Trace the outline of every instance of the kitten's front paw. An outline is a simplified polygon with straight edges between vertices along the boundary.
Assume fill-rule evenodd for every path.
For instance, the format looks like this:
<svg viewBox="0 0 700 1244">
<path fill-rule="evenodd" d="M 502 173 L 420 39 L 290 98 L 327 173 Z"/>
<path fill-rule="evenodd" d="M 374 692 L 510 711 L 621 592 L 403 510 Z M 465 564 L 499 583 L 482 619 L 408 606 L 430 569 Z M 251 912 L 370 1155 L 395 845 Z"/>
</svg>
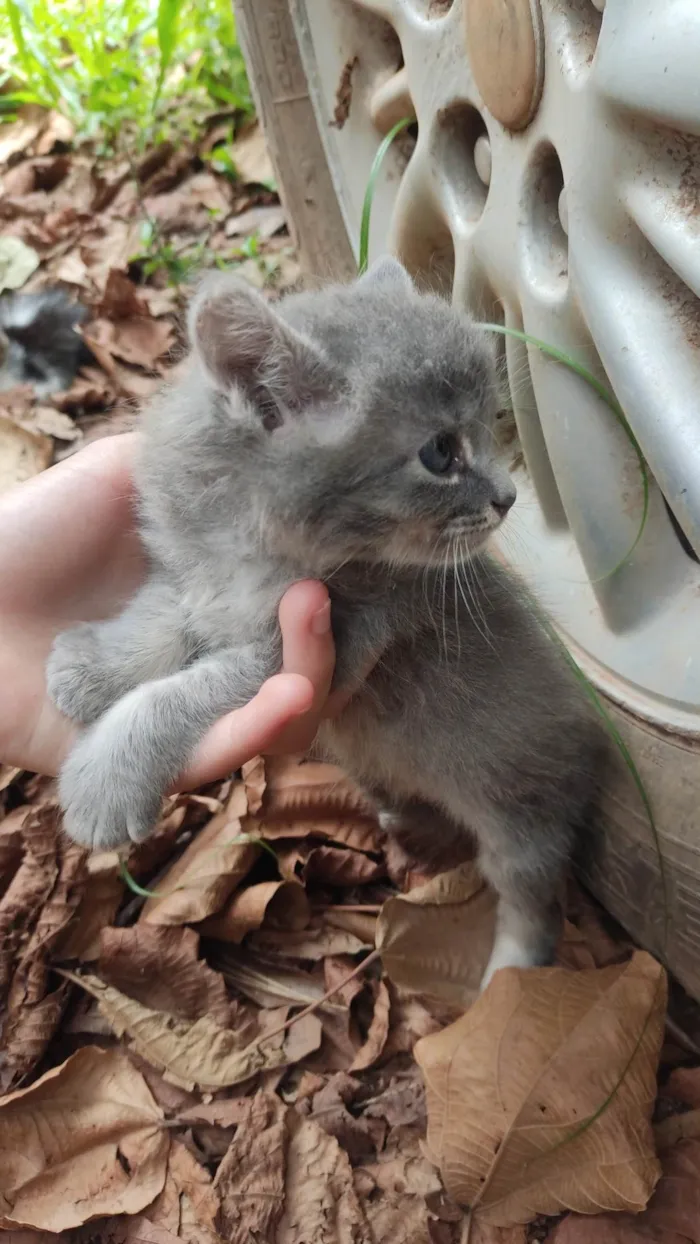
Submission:
<svg viewBox="0 0 700 1244">
<path fill-rule="evenodd" d="M 86 725 L 98 719 L 109 706 L 112 700 L 108 684 L 101 670 L 95 624 L 85 623 L 59 634 L 55 640 L 47 662 L 46 677 L 48 694 L 56 706 L 67 716 L 78 723 Z"/>
<path fill-rule="evenodd" d="M 64 814 L 64 829 L 74 841 L 93 850 L 113 849 L 129 841 L 139 842 L 148 836 L 157 821 L 162 796 L 157 784 L 142 773 L 138 775 L 128 756 L 121 754 L 119 743 L 115 744 L 112 733 L 101 732 L 99 724 L 80 738 L 64 764 L 59 777 L 59 795 Z"/>
</svg>

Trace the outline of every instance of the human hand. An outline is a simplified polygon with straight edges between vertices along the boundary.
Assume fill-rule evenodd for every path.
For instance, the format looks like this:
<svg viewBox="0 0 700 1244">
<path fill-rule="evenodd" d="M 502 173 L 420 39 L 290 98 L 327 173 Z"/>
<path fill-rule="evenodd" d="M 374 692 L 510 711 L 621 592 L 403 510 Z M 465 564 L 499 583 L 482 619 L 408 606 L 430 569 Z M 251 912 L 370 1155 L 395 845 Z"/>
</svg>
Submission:
<svg viewBox="0 0 700 1244">
<path fill-rule="evenodd" d="M 137 443 L 137 433 L 104 439 L 9 493 L 0 504 L 0 761 L 38 772 L 55 775 L 76 738 L 77 727 L 60 713 L 46 694 L 45 665 L 55 635 L 78 622 L 113 616 L 136 590 L 146 572 L 143 550 L 135 528 L 132 469 Z M 260 751 L 302 751 L 311 743 L 325 708 L 334 666 L 334 649 L 330 626 L 330 602 L 324 585 L 307 580 L 290 587 L 281 603 L 279 613 L 283 639 L 283 672 L 268 680 L 250 703 L 222 718 L 206 736 L 176 787 L 184 789 L 223 777 Z"/>
</svg>

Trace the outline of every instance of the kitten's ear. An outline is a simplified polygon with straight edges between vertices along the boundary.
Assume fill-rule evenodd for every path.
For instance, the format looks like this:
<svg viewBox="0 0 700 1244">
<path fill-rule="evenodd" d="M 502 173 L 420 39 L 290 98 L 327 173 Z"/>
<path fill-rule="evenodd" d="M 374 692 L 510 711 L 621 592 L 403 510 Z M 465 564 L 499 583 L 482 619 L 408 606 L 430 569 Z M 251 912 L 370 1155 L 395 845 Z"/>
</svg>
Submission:
<svg viewBox="0 0 700 1244">
<path fill-rule="evenodd" d="M 265 397 L 270 397 L 291 409 L 331 392 L 333 388 L 333 376 L 320 351 L 309 341 L 285 323 L 259 293 L 241 279 L 215 272 L 204 279 L 190 307 L 188 321 L 190 340 L 216 387 L 225 391 L 239 384 L 254 398 L 263 390 Z"/>
<path fill-rule="evenodd" d="M 403 288 L 408 292 L 414 289 L 411 277 L 399 260 L 392 256 L 384 256 L 374 262 L 364 275 L 359 278 L 358 285 L 365 287 L 371 285 L 393 286 L 397 288 Z"/>
</svg>

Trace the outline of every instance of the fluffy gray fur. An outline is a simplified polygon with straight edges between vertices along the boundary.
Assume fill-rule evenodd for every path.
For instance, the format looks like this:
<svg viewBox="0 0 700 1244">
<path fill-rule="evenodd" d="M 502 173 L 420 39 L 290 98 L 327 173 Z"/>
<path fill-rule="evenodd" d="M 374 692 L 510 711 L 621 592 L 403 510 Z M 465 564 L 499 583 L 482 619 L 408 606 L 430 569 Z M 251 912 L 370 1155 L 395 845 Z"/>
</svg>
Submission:
<svg viewBox="0 0 700 1244">
<path fill-rule="evenodd" d="M 59 287 L 51 287 L 35 293 L 3 294 L 0 298 L 0 392 L 18 385 L 31 385 L 39 398 L 69 388 L 79 367 L 94 360 L 83 340 L 75 329 L 88 317 L 86 308 L 75 302 Z"/>
<path fill-rule="evenodd" d="M 64 766 L 59 785 L 69 834 L 94 849 L 145 838 L 157 818 L 162 794 L 184 769 L 195 747 L 218 717 L 249 699 L 282 662 L 276 609 L 287 586 L 304 577 L 322 578 L 329 586 L 337 651 L 336 685 L 359 685 L 342 716 L 322 728 L 322 746 L 360 782 L 381 807 L 383 824 L 420 856 L 458 862 L 472 833 L 478 840 L 481 868 L 500 895 L 498 929 L 487 978 L 500 966 L 548 962 L 557 937 L 559 885 L 595 794 L 602 740 L 576 685 L 519 584 L 482 550 L 516 495 L 509 476 L 495 459 L 495 364 L 486 336 L 466 317 L 435 297 L 418 294 L 400 264 L 385 260 L 351 286 L 292 295 L 273 306 L 230 275 L 207 277 L 190 307 L 190 369 L 148 410 L 137 477 L 143 539 L 150 556 L 151 576 L 120 617 L 59 635 L 48 663 L 48 688 L 58 708 L 87 727 Z M 443 475 L 427 470 L 418 452 L 447 434 L 454 457 Z M 378 661 L 364 682 L 361 676 L 373 655 Z"/>
</svg>

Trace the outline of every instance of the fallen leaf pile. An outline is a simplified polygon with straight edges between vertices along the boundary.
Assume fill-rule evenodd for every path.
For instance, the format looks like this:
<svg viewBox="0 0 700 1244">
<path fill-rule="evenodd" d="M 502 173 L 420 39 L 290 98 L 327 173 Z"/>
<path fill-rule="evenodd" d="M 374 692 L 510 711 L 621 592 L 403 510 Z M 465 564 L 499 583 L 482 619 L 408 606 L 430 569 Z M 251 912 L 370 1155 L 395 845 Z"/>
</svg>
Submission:
<svg viewBox="0 0 700 1244">
<path fill-rule="evenodd" d="M 494 932 L 495 900 L 472 861 L 432 877 L 382 837 L 373 808 L 335 767 L 300 758 L 257 759 L 232 779 L 165 801 L 156 833 L 125 861 L 136 888 L 128 888 L 116 853 L 89 856 L 64 837 L 53 782 L 0 765 L 0 1230 L 12 1244 L 390 1244 L 700 1244 L 700 1011 L 674 989 L 667 1013 L 665 973 L 572 884 L 557 968 L 502 972 L 478 995 Z M 237 262 L 258 285 L 273 273 L 282 287 L 297 277 L 260 130 L 250 125 L 233 144 L 237 181 L 216 174 L 206 158 L 231 125 L 217 122 L 196 146 L 160 146 L 137 164 L 97 161 L 55 115 L 30 106 L 0 132 L 2 178 L 0 280 L 4 288 L 34 288 L 58 280 L 91 309 L 83 331 L 94 358 L 67 393 L 39 402 L 28 388 L 0 394 L 0 489 L 11 487 L 94 437 L 121 431 L 137 418 L 132 404 L 149 394 L 178 356 L 183 289 L 143 253 L 144 212 L 171 258 L 193 248 Z M 243 237 L 256 237 L 255 257 L 240 252 Z"/>
<path fill-rule="evenodd" d="M 482 996 L 476 991 L 493 935 L 495 900 L 471 862 L 430 879 L 386 849 L 372 809 L 339 769 L 302 758 L 257 759 L 238 778 L 167 800 L 154 838 L 131 851 L 127 869 L 146 895 L 130 892 L 113 853 L 90 857 L 63 838 L 51 783 L 8 769 L 0 778 L 0 983 L 2 1003 L 0 1135 L 6 1159 L 0 1171 L 0 1228 L 25 1244 L 69 1238 L 80 1243 L 305 1244 L 523 1244 L 700 1240 L 700 1061 L 665 1037 L 666 982 L 662 967 L 608 927 L 591 900 L 573 886 L 558 968 L 500 972 Z"/>
<path fill-rule="evenodd" d="M 90 310 L 82 333 L 93 357 L 67 392 L 38 399 L 29 385 L 0 393 L 0 493 L 96 437 L 125 430 L 137 422 L 136 405 L 151 394 L 180 354 L 182 314 L 188 283 L 200 269 L 222 261 L 236 267 L 253 285 L 283 288 L 295 283 L 298 275 L 262 134 L 256 122 L 245 121 L 230 146 L 233 121 L 217 117 L 195 142 L 163 143 L 136 158 L 96 156 L 90 144 L 73 145 L 71 125 L 64 119 L 33 104 L 20 108 L 17 118 L 0 126 L 0 290 L 29 292 L 58 283 Z M 229 176 L 216 171 L 219 148 L 232 157 Z"/>
</svg>

